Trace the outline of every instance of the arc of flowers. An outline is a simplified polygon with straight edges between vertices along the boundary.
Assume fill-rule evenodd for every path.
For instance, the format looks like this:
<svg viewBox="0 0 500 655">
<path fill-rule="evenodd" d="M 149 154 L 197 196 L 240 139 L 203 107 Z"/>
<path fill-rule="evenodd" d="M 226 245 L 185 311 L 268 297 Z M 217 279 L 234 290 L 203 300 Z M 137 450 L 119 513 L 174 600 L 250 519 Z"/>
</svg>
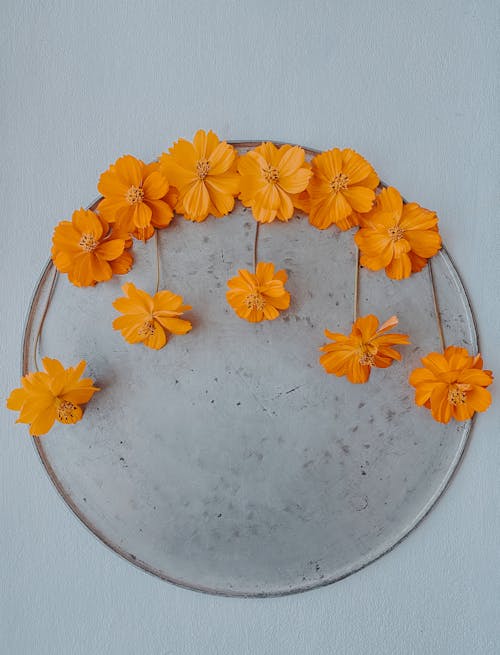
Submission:
<svg viewBox="0 0 500 655">
<path fill-rule="evenodd" d="M 334 342 L 323 346 L 320 361 L 327 372 L 345 376 L 353 383 L 367 382 L 373 367 L 384 368 L 402 357 L 392 346 L 409 343 L 407 335 L 388 333 L 398 322 L 394 315 L 381 325 L 374 315 L 358 317 L 360 265 L 372 271 L 384 269 L 387 276 L 397 281 L 409 277 L 427 265 L 442 351 L 421 358 L 425 368 L 412 371 L 409 381 L 416 388 L 415 402 L 428 408 L 437 421 L 464 420 L 488 407 L 492 399 L 486 388 L 494 380 L 491 371 L 483 370 L 481 355 L 470 356 L 464 348 L 446 347 L 431 259 L 441 247 L 436 215 L 414 203 L 406 203 L 394 187 L 379 188 L 379 178 L 371 164 L 353 150 L 334 148 L 315 155 L 308 163 L 303 147 L 263 142 L 239 158 L 232 144 L 220 140 L 213 131 L 197 130 L 192 143 L 180 138 L 158 161 L 147 164 L 129 154 L 119 158 L 99 177 L 98 190 L 103 195 L 95 211 L 81 209 L 74 212 L 71 221 L 61 221 L 54 230 L 52 252 L 54 273 L 34 344 L 35 372 L 22 377 L 22 387 L 12 392 L 6 406 L 21 412 L 18 421 L 30 424 L 30 434 L 41 434 L 49 430 L 55 420 L 70 424 L 82 419 L 82 407 L 98 389 L 90 379 L 79 380 L 86 362 L 65 370 L 59 361 L 43 358 L 44 371 L 39 371 L 37 355 L 43 326 L 60 273 L 66 273 L 70 282 L 79 287 L 91 286 L 129 272 L 133 265 L 132 238 L 146 241 L 156 234 L 156 284 L 153 296 L 127 282 L 122 288 L 126 296 L 116 299 L 113 305 L 121 314 L 112 324 L 129 343 L 140 343 L 157 350 L 167 344 L 168 334 L 185 334 L 193 326 L 180 316 L 191 308 L 169 290 L 160 291 L 160 255 L 159 230 L 168 227 L 177 211 L 190 221 L 203 222 L 210 214 L 220 218 L 232 212 L 237 195 L 245 207 L 250 207 L 256 222 L 252 272 L 242 268 L 228 283 L 227 300 L 238 316 L 250 322 L 275 319 L 291 302 L 285 286 L 288 274 L 270 262 L 259 262 L 257 249 L 260 224 L 279 220 L 287 223 L 296 208 L 306 212 L 312 225 L 322 230 L 334 225 L 344 231 L 356 226 L 355 274 L 353 300 L 353 322 L 350 335 L 324 332 Z"/>
</svg>

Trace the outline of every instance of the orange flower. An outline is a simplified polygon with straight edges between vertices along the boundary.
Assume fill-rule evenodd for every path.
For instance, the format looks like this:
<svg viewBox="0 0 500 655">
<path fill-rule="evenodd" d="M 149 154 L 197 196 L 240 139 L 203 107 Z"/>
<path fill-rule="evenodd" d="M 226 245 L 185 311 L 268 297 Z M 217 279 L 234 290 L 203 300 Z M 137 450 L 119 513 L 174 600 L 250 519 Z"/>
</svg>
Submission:
<svg viewBox="0 0 500 655">
<path fill-rule="evenodd" d="M 448 346 L 442 354 L 433 351 L 421 359 L 424 368 L 418 368 L 413 370 L 409 378 L 409 383 L 416 388 L 415 399 L 416 404 L 430 409 L 432 415 L 435 420 L 442 423 L 448 423 L 451 417 L 459 421 L 470 419 L 476 411 L 481 412 L 486 410 L 491 402 L 491 393 L 484 388 L 493 383 L 493 376 L 491 371 L 483 369 L 483 361 L 480 355 L 470 356 L 466 349 L 454 346 Z"/>
<path fill-rule="evenodd" d="M 80 405 L 87 403 L 99 388 L 93 386 L 93 381 L 89 378 L 80 379 L 86 365 L 86 361 L 81 361 L 78 366 L 65 369 L 57 359 L 43 358 L 43 364 L 46 371 L 29 373 L 21 379 L 22 388 L 13 389 L 7 401 L 7 408 L 21 412 L 16 422 L 30 424 L 30 435 L 39 436 L 47 433 L 51 428 L 56 420 L 66 424 L 72 424 L 81 420 L 83 412 Z"/>
<path fill-rule="evenodd" d="M 340 377 L 345 375 L 351 383 L 364 383 L 368 381 L 372 367 L 386 368 L 392 364 L 393 360 L 401 360 L 401 354 L 390 346 L 397 344 L 410 344 L 407 334 L 384 334 L 398 324 L 398 319 L 394 316 L 390 317 L 384 324 L 379 327 L 379 319 L 372 314 L 358 318 L 353 325 L 351 334 L 347 336 L 325 330 L 325 335 L 335 343 L 325 344 L 319 349 L 325 353 L 319 360 L 327 373 L 334 374 Z"/>
<path fill-rule="evenodd" d="M 273 320 L 279 316 L 280 310 L 288 309 L 290 302 L 290 295 L 284 287 L 288 275 L 285 270 L 274 271 L 274 264 L 270 263 L 258 262 L 255 274 L 245 269 L 240 269 L 237 276 L 231 278 L 228 282 L 229 291 L 225 294 L 229 303 L 239 317 L 250 322 L 259 322 L 263 320 Z"/>
<path fill-rule="evenodd" d="M 166 331 L 179 335 L 189 332 L 192 327 L 191 322 L 178 318 L 186 311 L 191 310 L 190 306 L 182 306 L 183 298 L 167 290 L 159 291 L 153 296 L 137 288 L 131 283 L 127 283 L 121 287 L 126 296 L 118 298 L 113 302 L 113 306 L 124 315 L 115 319 L 113 323 L 114 329 L 120 330 L 124 339 L 129 343 L 141 343 L 153 349 L 160 349 L 168 342 Z"/>
<path fill-rule="evenodd" d="M 400 194 L 395 188 L 387 187 L 377 196 L 375 207 L 368 213 L 361 216 L 361 228 L 355 236 L 355 241 L 361 252 L 360 263 L 373 271 L 385 268 L 386 274 L 393 279 L 401 279 L 409 277 L 411 273 L 420 271 L 427 264 L 427 259 L 436 254 L 441 247 L 441 240 L 437 226 L 438 220 L 436 214 L 413 203 L 404 204 Z"/>
<path fill-rule="evenodd" d="M 241 175 L 241 192 L 239 197 L 244 205 L 251 208 L 255 219 L 260 222 L 267 223 L 271 222 L 276 218 L 283 221 L 287 221 L 292 217 L 294 209 L 294 199 L 306 189 L 311 175 L 310 166 L 305 160 L 305 151 L 298 146 L 284 145 L 278 148 L 272 142 L 266 142 L 240 157 L 238 168 Z M 303 206 L 299 198 L 300 208 Z"/>
<path fill-rule="evenodd" d="M 62 221 L 56 227 L 53 235 L 52 258 L 55 266 L 61 273 L 67 273 L 70 281 L 78 287 L 92 286 L 99 282 L 109 280 L 113 274 L 122 274 L 128 272 L 132 266 L 133 258 L 125 249 L 129 245 L 124 234 L 114 230 L 109 231 L 109 227 L 105 220 L 91 210 L 80 209 L 75 211 L 72 216 L 72 221 Z"/>
<path fill-rule="evenodd" d="M 173 216 L 173 211 L 168 201 L 169 182 L 159 170 L 157 161 L 147 165 L 129 154 L 120 158 L 101 175 L 98 184 L 98 190 L 104 197 L 98 205 L 98 210 L 109 223 L 115 222 L 128 232 L 142 239 L 148 234 L 152 234 L 151 227 L 164 227 L 169 224 Z"/>
<path fill-rule="evenodd" d="M 308 190 L 310 197 L 310 206 L 309 219 L 311 224 L 320 229 L 325 229 L 335 224 L 342 230 L 346 230 L 358 223 L 352 218 L 353 212 L 368 212 L 371 208 L 375 199 L 375 190 L 379 183 L 379 178 L 371 165 L 360 155 L 351 149 L 341 149 L 335 148 L 315 156 L 311 162 L 313 174 Z"/>
<path fill-rule="evenodd" d="M 192 143 L 184 139 L 180 139 L 170 148 L 168 153 L 163 153 L 160 159 L 161 170 L 168 179 L 179 191 L 179 199 L 175 209 L 189 220 L 200 222 L 206 219 L 209 214 L 220 217 L 228 214 L 234 207 L 234 198 L 239 192 L 239 177 L 236 170 L 237 151 L 225 141 L 221 142 L 216 134 L 211 131 L 197 130 Z"/>
</svg>

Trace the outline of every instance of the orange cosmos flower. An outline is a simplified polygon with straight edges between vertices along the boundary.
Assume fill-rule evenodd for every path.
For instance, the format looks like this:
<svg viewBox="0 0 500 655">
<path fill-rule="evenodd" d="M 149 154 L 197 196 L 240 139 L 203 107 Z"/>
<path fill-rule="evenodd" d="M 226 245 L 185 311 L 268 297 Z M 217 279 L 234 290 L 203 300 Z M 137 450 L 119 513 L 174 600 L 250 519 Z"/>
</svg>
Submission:
<svg viewBox="0 0 500 655">
<path fill-rule="evenodd" d="M 427 259 L 436 254 L 441 247 L 441 239 L 437 227 L 438 219 L 435 213 L 421 207 L 415 203 L 404 204 L 401 196 L 395 188 L 387 187 L 377 196 L 375 206 L 369 213 L 361 215 L 361 228 L 355 236 L 355 241 L 361 252 L 360 263 L 373 271 L 385 268 L 386 274 L 393 279 L 401 279 L 409 277 L 411 273 L 420 271 L 427 264 Z"/>
<path fill-rule="evenodd" d="M 68 279 L 75 285 L 81 287 L 94 285 L 98 282 L 109 280 L 113 274 L 122 274 L 128 272 L 132 265 L 133 257 L 124 249 L 131 244 L 127 240 L 126 235 L 116 230 L 109 231 L 109 227 L 105 220 L 91 210 L 80 209 L 75 211 L 72 216 L 72 221 L 62 221 L 55 228 L 53 236 L 53 244 L 51 252 L 54 265 L 60 272 L 68 274 Z"/>
<path fill-rule="evenodd" d="M 22 388 L 13 389 L 7 401 L 7 408 L 21 412 L 16 422 L 30 424 L 30 435 L 39 436 L 47 433 L 51 428 L 56 420 L 62 423 L 71 424 L 78 422 L 82 418 L 83 412 L 81 405 L 87 403 L 99 388 L 93 386 L 93 381 L 89 378 L 80 379 L 86 365 L 86 361 L 81 361 L 78 366 L 65 369 L 57 359 L 43 358 L 43 364 L 46 371 L 29 373 L 21 379 Z"/>
<path fill-rule="evenodd" d="M 186 311 L 191 310 L 190 306 L 182 305 L 184 299 L 168 290 L 159 291 L 153 296 L 138 288 L 133 283 L 126 283 L 122 288 L 126 296 L 118 298 L 113 302 L 113 306 L 124 315 L 115 319 L 113 323 L 114 329 L 120 330 L 124 339 L 129 343 L 142 343 L 151 349 L 160 349 L 168 342 L 166 331 L 179 335 L 184 334 L 190 331 L 192 327 L 191 322 L 178 318 Z"/>
<path fill-rule="evenodd" d="M 271 222 L 276 218 L 283 221 L 287 221 L 292 217 L 294 209 L 294 199 L 297 199 L 299 208 L 303 208 L 303 198 L 299 195 L 306 189 L 311 175 L 310 166 L 305 160 L 305 151 L 298 146 L 284 145 L 278 148 L 272 142 L 266 142 L 239 158 L 238 169 L 241 175 L 241 192 L 239 197 L 244 205 L 251 208 L 255 219 L 260 222 L 267 223 Z"/>
<path fill-rule="evenodd" d="M 225 141 L 220 141 L 217 135 L 211 131 L 197 130 L 192 143 L 181 138 L 170 148 L 168 153 L 163 153 L 160 159 L 160 167 L 163 173 L 179 191 L 179 198 L 175 210 L 183 214 L 186 219 L 198 222 L 204 221 L 209 214 L 220 217 L 228 214 L 234 207 L 234 198 L 239 192 L 239 177 L 236 170 L 237 151 Z"/>
<path fill-rule="evenodd" d="M 109 223 L 115 222 L 128 232 L 142 239 L 148 234 L 152 235 L 151 226 L 164 227 L 169 224 L 173 216 L 173 211 L 168 201 L 169 182 L 160 171 L 157 161 L 147 165 L 129 154 L 120 158 L 101 175 L 98 184 L 98 189 L 104 198 L 99 203 L 98 210 Z"/>
<path fill-rule="evenodd" d="M 238 316 L 250 322 L 259 322 L 263 320 L 272 320 L 278 317 L 281 310 L 288 309 L 290 302 L 290 295 L 284 287 L 288 275 L 285 270 L 274 271 L 274 264 L 270 263 L 258 262 L 255 274 L 245 269 L 238 270 L 238 275 L 228 281 L 229 290 L 226 294 L 227 300 Z"/>
<path fill-rule="evenodd" d="M 491 371 L 483 369 L 483 361 L 480 355 L 470 356 L 466 349 L 454 346 L 448 346 L 442 354 L 433 351 L 421 359 L 424 368 L 416 368 L 409 377 L 410 384 L 416 388 L 415 399 L 416 404 L 430 409 L 432 415 L 435 420 L 442 423 L 447 423 L 452 417 L 459 421 L 470 419 L 476 411 L 481 412 L 486 410 L 491 402 L 491 393 L 484 388 L 493 383 L 493 376 Z"/>
<path fill-rule="evenodd" d="M 324 352 L 319 361 L 328 373 L 347 377 L 349 381 L 356 384 L 368 382 L 372 367 L 386 368 L 392 364 L 393 360 L 400 360 L 402 355 L 391 346 L 398 344 L 410 344 L 407 334 L 385 334 L 399 323 L 395 315 L 391 317 L 379 327 L 379 319 L 372 314 L 358 318 L 353 325 L 351 334 L 347 336 L 325 330 L 325 335 L 335 343 L 323 345 L 320 350 Z"/>
<path fill-rule="evenodd" d="M 335 224 L 342 230 L 346 230 L 357 224 L 357 218 L 353 218 L 353 213 L 369 212 L 375 199 L 375 190 L 379 183 L 379 178 L 371 165 L 360 155 L 352 149 L 341 149 L 336 148 L 316 155 L 311 162 L 313 174 L 308 190 L 310 201 L 309 222 L 319 229 L 325 229 Z"/>
</svg>

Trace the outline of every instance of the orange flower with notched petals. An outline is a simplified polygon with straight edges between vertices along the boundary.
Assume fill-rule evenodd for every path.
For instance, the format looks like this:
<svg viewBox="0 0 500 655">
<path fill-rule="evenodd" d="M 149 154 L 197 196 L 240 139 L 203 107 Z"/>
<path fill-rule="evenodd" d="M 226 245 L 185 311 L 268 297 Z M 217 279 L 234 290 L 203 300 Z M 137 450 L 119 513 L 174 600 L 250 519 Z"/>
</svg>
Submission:
<svg viewBox="0 0 500 655">
<path fill-rule="evenodd" d="M 167 332 L 179 335 L 185 334 L 191 330 L 192 326 L 189 321 L 179 318 L 184 312 L 190 310 L 191 306 L 183 305 L 183 298 L 167 290 L 162 290 L 151 296 L 131 283 L 127 283 L 121 287 L 126 296 L 116 299 L 113 303 L 114 308 L 123 314 L 113 321 L 113 329 L 120 330 L 124 339 L 130 344 L 142 342 L 148 347 L 154 349 L 161 349 L 168 341 Z"/>
<path fill-rule="evenodd" d="M 287 280 L 287 274 L 285 270 L 274 271 L 274 264 L 270 263 L 258 262 L 255 274 L 245 269 L 240 269 L 237 276 L 231 278 L 228 282 L 229 289 L 226 294 L 227 300 L 238 316 L 250 322 L 259 322 L 263 320 L 273 320 L 279 316 L 280 311 L 288 308 L 290 303 L 290 295 L 283 286 Z"/>
<path fill-rule="evenodd" d="M 469 419 L 477 412 L 485 411 L 491 403 L 491 393 L 485 388 L 493 382 L 493 376 L 491 371 L 483 369 L 483 361 L 480 355 L 470 356 L 465 348 L 450 346 L 445 349 L 443 354 L 432 352 L 420 359 L 424 367 L 413 370 L 409 378 L 410 384 L 415 387 L 415 404 L 428 408 L 435 420 L 442 423 L 448 423 L 451 417 L 459 421 L 464 421 Z"/>
<path fill-rule="evenodd" d="M 94 285 L 98 282 L 107 281 L 115 274 L 122 274 L 128 272 L 132 266 L 133 258 L 125 249 L 130 245 L 125 235 L 114 229 L 110 230 L 107 222 L 91 210 L 80 209 L 75 211 L 72 216 L 72 221 L 62 221 L 55 227 L 51 252 L 54 265 L 60 272 L 68 274 L 68 279 L 75 285 L 81 287 Z"/>
<path fill-rule="evenodd" d="M 393 361 L 401 359 L 401 354 L 391 346 L 398 344 L 410 344 L 407 334 L 385 334 L 399 323 L 395 315 L 391 317 L 380 327 L 378 317 L 370 314 L 359 318 L 353 324 L 351 334 L 347 336 L 339 333 L 335 333 L 325 330 L 325 335 L 334 342 L 323 346 L 319 349 L 325 353 L 320 356 L 320 362 L 327 373 L 339 376 L 346 376 L 349 381 L 356 384 L 368 382 L 372 367 L 385 368 L 391 365 Z"/>
<path fill-rule="evenodd" d="M 128 232 L 143 240 L 147 234 L 152 235 L 151 226 L 164 227 L 169 224 L 173 216 L 173 211 L 168 201 L 169 182 L 160 171 L 157 161 L 147 165 L 140 160 L 130 155 L 125 155 L 112 164 L 107 171 L 101 174 L 97 188 L 103 197 L 98 206 L 99 213 L 110 223 L 117 223 Z"/>
<path fill-rule="evenodd" d="M 404 204 L 401 196 L 395 188 L 387 187 L 377 196 L 375 206 L 369 213 L 361 215 L 361 229 L 355 234 L 355 241 L 361 251 L 360 264 L 372 270 L 385 269 L 386 274 L 393 279 L 401 279 L 409 277 L 411 273 L 420 271 L 427 264 L 427 259 L 435 255 L 441 247 L 441 239 L 437 227 L 438 219 L 435 213 L 421 207 L 415 203 Z"/>
<path fill-rule="evenodd" d="M 210 213 L 218 218 L 227 215 L 234 207 L 235 197 L 239 191 L 240 180 L 236 170 L 237 151 L 225 141 L 220 141 L 217 135 L 211 131 L 197 130 L 192 143 L 184 139 L 180 139 L 170 148 L 168 153 L 163 153 L 160 159 L 160 169 L 172 184 L 178 189 L 179 195 L 176 210 L 189 220 L 197 222 L 204 221 Z"/>
<path fill-rule="evenodd" d="M 276 218 L 282 221 L 287 221 L 292 217 L 294 209 L 294 199 L 297 198 L 301 209 L 303 205 L 299 196 L 306 188 L 311 176 L 310 164 L 305 161 L 305 150 L 298 146 L 284 145 L 278 148 L 272 142 L 265 142 L 239 158 L 238 169 L 241 175 L 241 190 L 239 198 L 245 206 L 251 207 L 255 219 L 262 223 L 270 223 Z"/>
<path fill-rule="evenodd" d="M 81 420 L 83 413 L 81 405 L 87 403 L 99 388 L 93 386 L 93 381 L 89 378 L 80 379 L 86 365 L 86 361 L 81 361 L 78 366 L 65 369 L 57 359 L 43 358 L 43 363 L 45 371 L 29 373 L 21 379 L 22 387 L 13 390 L 7 401 L 7 408 L 20 412 L 17 423 L 25 423 L 30 425 L 30 435 L 39 436 L 47 433 L 51 428 L 56 420 L 65 424 L 73 424 Z"/>
<path fill-rule="evenodd" d="M 352 149 L 342 149 L 335 148 L 317 155 L 311 160 L 313 176 L 307 189 L 310 199 L 309 222 L 319 229 L 325 229 L 335 224 L 342 230 L 346 230 L 357 224 L 357 213 L 368 212 L 372 207 L 375 197 L 375 190 L 379 183 L 379 179 L 373 167 L 360 155 Z"/>
</svg>

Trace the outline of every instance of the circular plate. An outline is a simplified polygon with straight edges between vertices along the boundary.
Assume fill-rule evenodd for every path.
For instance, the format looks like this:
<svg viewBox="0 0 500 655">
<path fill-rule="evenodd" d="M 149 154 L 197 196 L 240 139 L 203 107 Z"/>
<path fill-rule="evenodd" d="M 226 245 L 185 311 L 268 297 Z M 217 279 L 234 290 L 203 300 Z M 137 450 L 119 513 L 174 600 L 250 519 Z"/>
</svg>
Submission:
<svg viewBox="0 0 500 655">
<path fill-rule="evenodd" d="M 259 259 L 288 269 L 291 308 L 274 321 L 251 324 L 237 318 L 225 300 L 226 282 L 241 268 L 251 268 L 255 223 L 251 213 L 238 204 L 231 216 L 195 224 L 178 217 L 160 236 L 162 287 L 181 295 L 193 308 L 188 317 L 194 325 L 189 335 L 173 337 L 160 352 L 127 344 L 111 325 L 116 313 L 111 304 L 127 279 L 152 293 L 155 283 L 155 241 L 134 243 L 135 266 L 129 274 L 93 288 L 77 289 L 63 276 L 58 281 L 41 338 L 41 355 L 57 357 L 68 367 L 85 358 L 88 372 L 102 389 L 87 406 L 84 420 L 73 426 L 58 425 L 47 435 L 35 441 L 40 457 L 57 489 L 74 512 L 102 541 L 131 562 L 164 579 L 192 589 L 225 595 L 270 596 L 302 591 L 339 580 L 389 551 L 424 517 L 445 488 L 460 460 L 472 423 L 435 423 L 427 410 L 415 407 L 407 376 L 426 352 L 440 349 L 428 268 L 404 281 L 392 281 L 382 272 L 360 271 L 360 316 L 372 312 L 383 320 L 396 313 L 400 320 L 398 331 L 410 334 L 412 345 L 401 348 L 403 360 L 384 370 L 374 370 L 367 385 L 355 385 L 324 372 L 318 361 L 318 348 L 325 342 L 324 329 L 348 333 L 351 325 L 355 258 L 352 232 L 316 231 L 299 212 L 289 223 L 275 222 L 260 229 Z M 447 343 L 477 351 L 477 337 L 471 309 L 459 277 L 444 249 L 432 261 Z M 33 369 L 33 342 L 50 286 L 51 267 L 49 263 L 34 294 L 25 331 L 23 373 Z M 257 144 L 236 143 L 241 152 Z"/>
</svg>

